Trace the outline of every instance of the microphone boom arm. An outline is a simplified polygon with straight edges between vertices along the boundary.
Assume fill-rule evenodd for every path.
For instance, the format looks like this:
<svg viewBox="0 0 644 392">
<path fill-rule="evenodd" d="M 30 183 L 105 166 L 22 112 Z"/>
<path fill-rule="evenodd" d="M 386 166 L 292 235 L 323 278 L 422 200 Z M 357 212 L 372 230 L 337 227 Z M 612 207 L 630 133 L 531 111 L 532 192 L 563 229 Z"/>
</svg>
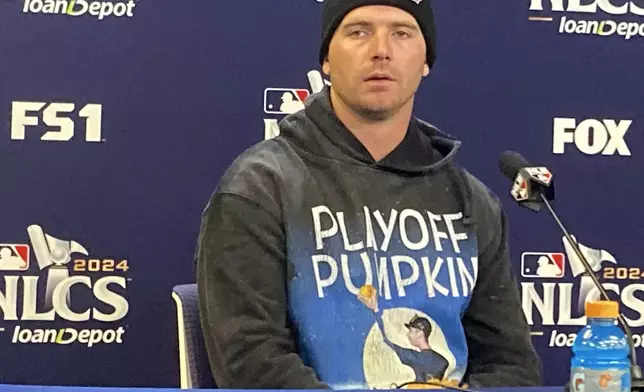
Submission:
<svg viewBox="0 0 644 392">
<path fill-rule="evenodd" d="M 550 204 L 548 200 L 542 192 L 540 194 L 541 199 L 560 228 L 573 249 L 575 253 L 580 260 L 602 296 L 606 300 L 610 300 L 607 293 L 599 281 L 597 277 L 593 272 L 591 267 L 579 248 L 576 242 L 567 231 Z M 632 334 L 632 333 L 621 311 L 618 316 L 618 321 L 624 329 L 629 343 L 631 360 L 631 376 L 634 382 L 637 380 L 641 382 L 642 376 L 642 371 L 637 362 L 637 356 Z M 642 387 L 641 385 L 637 385 L 637 387 Z"/>
</svg>

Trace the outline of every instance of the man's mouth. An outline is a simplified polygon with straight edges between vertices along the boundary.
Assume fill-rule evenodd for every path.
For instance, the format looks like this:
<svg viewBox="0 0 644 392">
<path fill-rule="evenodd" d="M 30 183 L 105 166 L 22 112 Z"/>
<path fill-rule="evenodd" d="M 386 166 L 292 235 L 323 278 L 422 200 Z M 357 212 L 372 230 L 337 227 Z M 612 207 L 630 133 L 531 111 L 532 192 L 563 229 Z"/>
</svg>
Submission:
<svg viewBox="0 0 644 392">
<path fill-rule="evenodd" d="M 393 81 L 394 79 L 392 76 L 386 73 L 376 73 L 371 75 L 369 75 L 366 79 L 365 77 L 365 81 Z"/>
</svg>

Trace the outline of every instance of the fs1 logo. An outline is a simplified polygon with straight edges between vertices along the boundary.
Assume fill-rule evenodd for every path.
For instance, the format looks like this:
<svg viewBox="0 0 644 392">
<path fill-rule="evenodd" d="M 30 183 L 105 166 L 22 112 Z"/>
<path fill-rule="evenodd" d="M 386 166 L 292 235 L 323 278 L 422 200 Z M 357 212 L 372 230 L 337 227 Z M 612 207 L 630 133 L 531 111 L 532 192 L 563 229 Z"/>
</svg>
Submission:
<svg viewBox="0 0 644 392">
<path fill-rule="evenodd" d="M 129 303 L 125 295 L 128 279 L 120 273 L 128 270 L 127 260 L 96 259 L 88 257 L 89 253 L 85 247 L 76 241 L 57 238 L 44 232 L 40 225 L 30 225 L 27 230 L 31 245 L 23 244 L 0 244 L 0 270 L 3 280 L 0 290 L 0 311 L 4 325 L 15 322 L 12 335 L 12 343 L 33 344 L 42 343 L 65 344 L 80 343 L 91 347 L 97 344 L 121 343 L 125 329 L 121 326 L 110 328 L 96 327 L 95 323 L 112 323 L 121 321 L 129 312 Z M 73 323 L 92 323 L 91 328 L 77 329 L 69 325 L 64 328 L 31 328 L 31 322 L 62 322 Z M 33 275 L 28 272 L 30 265 L 29 253 L 31 248 L 35 257 L 38 273 Z"/>
<path fill-rule="evenodd" d="M 264 111 L 266 114 L 283 115 L 291 114 L 303 109 L 306 100 L 310 95 L 309 90 L 303 89 L 267 88 L 264 92 Z M 320 72 L 315 70 L 308 72 L 307 76 L 313 94 L 321 91 L 325 85 L 330 85 L 330 82 L 324 80 Z M 264 139 L 267 140 L 276 137 L 280 134 L 278 120 L 273 118 L 268 118 L 264 120 Z"/>
<path fill-rule="evenodd" d="M 616 155 L 627 156 L 631 156 L 631 152 L 625 140 L 625 136 L 632 124 L 632 120 L 622 120 L 618 121 L 609 119 L 598 120 L 594 119 L 586 119 L 577 124 L 577 120 L 573 118 L 555 118 L 553 128 L 553 154 L 564 154 L 566 144 L 574 144 L 578 150 L 587 155 L 595 155 L 599 154 L 609 156 Z"/>
<path fill-rule="evenodd" d="M 71 116 L 78 109 L 74 103 L 56 103 L 13 101 L 11 113 L 11 140 L 25 140 L 28 127 L 34 127 L 39 125 L 41 119 L 46 128 L 40 139 L 44 141 L 69 142 L 75 135 L 78 123 L 72 117 L 85 118 L 85 142 L 102 142 L 102 104 L 86 104 L 79 109 L 76 116 Z"/>
</svg>

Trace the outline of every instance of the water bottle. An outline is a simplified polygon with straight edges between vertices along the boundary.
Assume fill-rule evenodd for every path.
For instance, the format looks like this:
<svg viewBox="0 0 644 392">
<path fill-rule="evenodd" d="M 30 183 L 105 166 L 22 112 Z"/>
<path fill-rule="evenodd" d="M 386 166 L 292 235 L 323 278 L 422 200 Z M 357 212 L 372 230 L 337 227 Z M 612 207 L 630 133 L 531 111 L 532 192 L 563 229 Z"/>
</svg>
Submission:
<svg viewBox="0 0 644 392">
<path fill-rule="evenodd" d="M 580 330 L 574 342 L 572 349 L 570 388 L 572 392 L 630 392 L 631 382 L 630 364 L 629 357 L 630 349 L 626 335 L 617 322 L 619 307 L 618 303 L 613 301 L 588 301 L 585 306 L 587 325 Z"/>
</svg>

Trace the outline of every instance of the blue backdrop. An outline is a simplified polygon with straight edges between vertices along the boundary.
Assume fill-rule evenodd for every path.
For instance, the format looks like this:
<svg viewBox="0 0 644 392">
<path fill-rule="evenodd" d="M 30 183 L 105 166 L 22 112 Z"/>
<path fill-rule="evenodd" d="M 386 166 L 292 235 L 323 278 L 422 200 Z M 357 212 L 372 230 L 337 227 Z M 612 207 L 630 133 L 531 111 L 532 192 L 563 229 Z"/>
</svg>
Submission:
<svg viewBox="0 0 644 392">
<path fill-rule="evenodd" d="M 3 320 L 0 326 L 0 383 L 136 386 L 178 386 L 176 322 L 170 292 L 173 285 L 194 281 L 193 253 L 202 209 L 224 170 L 238 153 L 271 134 L 271 126 L 284 116 L 278 106 L 285 91 L 298 101 L 319 87 L 317 56 L 321 3 L 315 0 L 184 1 L 168 0 L 113 2 L 6 0 L 0 2 L 0 149 L 0 310 Z M 568 373 L 570 335 L 581 325 L 578 297 L 584 285 L 553 221 L 545 213 L 535 214 L 512 203 L 508 183 L 497 170 L 498 155 L 506 149 L 518 150 L 534 162 L 547 164 L 556 176 L 559 214 L 596 263 L 599 277 L 624 301 L 623 309 L 640 345 L 644 331 L 644 271 L 640 201 L 644 195 L 640 170 L 644 167 L 643 128 L 644 1 L 538 0 L 435 0 L 439 46 L 437 64 L 418 92 L 416 114 L 465 142 L 460 161 L 502 197 L 510 222 L 512 255 L 535 345 L 544 361 L 546 384 L 563 384 Z M 545 255 L 556 268 L 550 275 L 538 271 L 538 260 Z M 45 285 L 70 276 L 69 284 L 52 291 Z M 57 314 L 47 313 L 49 300 L 56 304 Z"/>
</svg>

